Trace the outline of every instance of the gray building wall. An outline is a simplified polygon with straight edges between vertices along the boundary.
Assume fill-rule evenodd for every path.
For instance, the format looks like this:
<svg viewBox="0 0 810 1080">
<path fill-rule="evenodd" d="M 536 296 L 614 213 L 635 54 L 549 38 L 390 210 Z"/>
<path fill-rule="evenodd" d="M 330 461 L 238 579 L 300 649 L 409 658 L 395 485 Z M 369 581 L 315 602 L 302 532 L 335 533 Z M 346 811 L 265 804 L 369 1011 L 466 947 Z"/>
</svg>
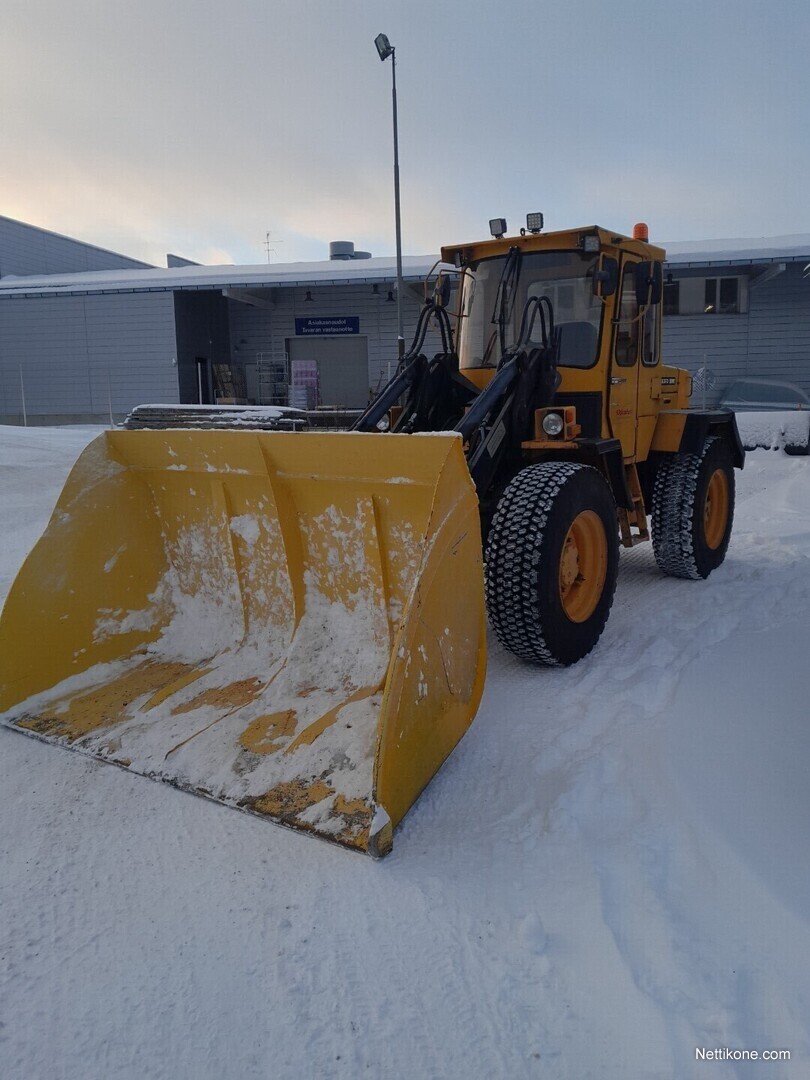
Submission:
<svg viewBox="0 0 810 1080">
<path fill-rule="evenodd" d="M 117 293 L 103 295 L 0 299 L 0 422 L 21 422 L 24 395 L 29 423 L 105 421 L 123 416 L 132 406 L 149 401 L 192 402 L 198 400 L 198 356 L 211 363 L 255 365 L 259 357 L 283 358 L 297 318 L 354 316 L 368 357 L 368 390 L 376 393 L 397 365 L 397 305 L 387 300 L 392 283 L 363 283 L 340 286 L 257 287 L 223 296 L 221 290 Z M 736 315 L 665 316 L 664 323 L 664 361 L 695 371 L 706 365 L 716 380 L 705 400 L 713 404 L 732 380 L 746 376 L 772 377 L 797 383 L 810 394 L 810 284 L 802 263 L 788 263 L 784 272 L 757 283 L 760 269 L 748 266 L 668 268 L 675 278 L 750 275 L 748 310 Z M 0 216 L 0 273 L 22 275 L 142 267 L 146 264 Z M 423 301 L 422 284 L 404 286 L 405 343 L 409 347 Z M 439 348 L 438 335 L 432 330 L 423 348 L 429 356 Z M 169 261 L 189 262 L 172 255 Z"/>
<path fill-rule="evenodd" d="M 173 293 L 135 293 L 131 294 L 0 300 L 0 423 L 22 423 L 24 394 L 28 424 L 109 422 L 110 410 L 118 421 L 135 405 L 150 401 L 179 401 Z"/>
<path fill-rule="evenodd" d="M 369 364 L 369 389 L 376 391 L 387 381 L 389 370 L 393 374 L 397 361 L 397 304 L 386 300 L 392 285 L 380 283 L 376 295 L 370 283 L 311 289 L 312 301 L 306 301 L 306 288 L 278 288 L 264 291 L 271 298 L 269 306 L 251 306 L 241 301 L 229 300 L 231 356 L 234 363 L 255 364 L 259 355 L 278 356 L 285 352 L 287 338 L 295 338 L 295 319 L 307 317 L 332 317 L 353 316 L 359 318 L 359 334 L 367 339 Z M 423 301 L 423 285 L 406 285 L 404 290 L 403 317 L 406 348 L 410 346 Z M 427 337 L 424 349 L 428 356 L 439 350 L 439 336 L 432 330 Z"/>
<path fill-rule="evenodd" d="M 172 268 L 192 266 L 199 266 L 201 264 L 180 256 L 176 255 L 172 253 L 168 253 L 166 257 L 167 268 Z"/>
<path fill-rule="evenodd" d="M 695 371 L 704 366 L 714 375 L 715 385 L 706 395 L 707 404 L 716 403 L 730 382 L 743 377 L 771 378 L 795 383 L 810 394 L 810 279 L 803 277 L 803 263 L 788 263 L 784 272 L 761 284 L 752 279 L 749 285 L 749 307 L 746 314 L 668 315 L 663 320 L 663 355 L 665 363 Z M 699 272 L 704 276 L 729 276 L 741 271 L 729 266 L 721 270 L 706 270 Z"/>
<path fill-rule="evenodd" d="M 26 224 L 0 215 L 0 277 L 11 275 L 41 275 L 127 268 L 131 269 L 148 268 L 152 265 Z"/>
</svg>

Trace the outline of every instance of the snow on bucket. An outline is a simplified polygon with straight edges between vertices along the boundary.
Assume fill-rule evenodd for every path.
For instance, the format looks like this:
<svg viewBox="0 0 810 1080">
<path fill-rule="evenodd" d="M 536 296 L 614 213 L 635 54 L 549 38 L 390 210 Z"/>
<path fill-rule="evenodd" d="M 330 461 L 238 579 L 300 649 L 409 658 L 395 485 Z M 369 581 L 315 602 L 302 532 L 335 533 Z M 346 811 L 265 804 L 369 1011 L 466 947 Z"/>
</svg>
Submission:
<svg viewBox="0 0 810 1080">
<path fill-rule="evenodd" d="M 45 533 L 18 574 L 0 620 L 0 706 L 5 724 L 226 803 L 378 855 L 390 848 L 391 832 L 473 720 L 484 684 L 485 621 L 477 502 L 458 437 L 180 430 L 107 432 L 91 444 L 76 462 Z"/>
</svg>

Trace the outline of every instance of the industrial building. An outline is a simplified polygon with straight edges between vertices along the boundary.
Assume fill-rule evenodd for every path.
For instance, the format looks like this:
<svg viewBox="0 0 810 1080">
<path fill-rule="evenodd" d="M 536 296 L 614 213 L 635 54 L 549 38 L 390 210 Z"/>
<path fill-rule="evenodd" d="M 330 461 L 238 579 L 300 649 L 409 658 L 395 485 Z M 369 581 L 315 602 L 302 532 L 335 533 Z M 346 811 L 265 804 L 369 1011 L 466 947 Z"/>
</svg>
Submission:
<svg viewBox="0 0 810 1080">
<path fill-rule="evenodd" d="M 375 258 L 343 241 L 330 245 L 330 259 L 320 262 L 250 266 L 202 266 L 171 254 L 164 269 L 0 216 L 0 423 L 52 424 L 119 421 L 133 406 L 147 402 L 186 403 L 240 402 L 354 409 L 362 407 L 387 378 L 396 362 L 396 266 L 394 258 Z M 762 376 L 794 382 L 810 393 L 810 235 L 757 240 L 666 244 L 664 354 L 666 362 L 708 372 L 706 402 L 716 401 L 730 381 L 741 376 Z M 403 308 L 407 339 L 424 299 L 424 282 L 438 256 L 403 258 Z"/>
<path fill-rule="evenodd" d="M 695 372 L 703 370 L 708 374 L 707 401 L 715 404 L 731 381 L 748 376 L 793 382 L 810 395 L 810 234 L 750 240 L 730 240 L 666 243 L 663 327 L 663 354 L 666 362 Z"/>
</svg>

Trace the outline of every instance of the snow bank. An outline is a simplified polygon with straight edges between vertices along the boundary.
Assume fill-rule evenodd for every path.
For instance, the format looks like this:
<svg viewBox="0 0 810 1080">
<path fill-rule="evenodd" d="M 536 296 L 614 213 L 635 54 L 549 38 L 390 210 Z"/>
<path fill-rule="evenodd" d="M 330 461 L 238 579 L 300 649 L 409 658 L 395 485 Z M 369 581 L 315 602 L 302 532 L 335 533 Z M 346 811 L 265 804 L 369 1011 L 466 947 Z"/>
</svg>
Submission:
<svg viewBox="0 0 810 1080">
<path fill-rule="evenodd" d="M 736 416 L 738 429 L 745 449 L 763 448 L 767 449 L 796 448 L 807 448 L 810 443 L 810 411 L 789 411 L 738 412 Z"/>
</svg>

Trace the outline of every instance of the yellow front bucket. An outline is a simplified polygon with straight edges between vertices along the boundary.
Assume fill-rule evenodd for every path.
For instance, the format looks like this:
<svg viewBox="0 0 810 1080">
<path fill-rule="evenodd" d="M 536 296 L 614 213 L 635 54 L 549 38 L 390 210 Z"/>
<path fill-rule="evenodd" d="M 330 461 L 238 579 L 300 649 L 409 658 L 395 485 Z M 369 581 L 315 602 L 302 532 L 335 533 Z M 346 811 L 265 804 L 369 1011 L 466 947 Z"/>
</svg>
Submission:
<svg viewBox="0 0 810 1080">
<path fill-rule="evenodd" d="M 92 443 L 76 462 L 44 534 L 17 575 L 0 619 L 0 711 L 6 724 L 226 803 L 377 855 L 387 852 L 396 825 L 469 726 L 480 702 L 485 672 L 485 616 L 477 500 L 457 436 L 281 433 L 177 430 L 107 432 Z"/>
</svg>

